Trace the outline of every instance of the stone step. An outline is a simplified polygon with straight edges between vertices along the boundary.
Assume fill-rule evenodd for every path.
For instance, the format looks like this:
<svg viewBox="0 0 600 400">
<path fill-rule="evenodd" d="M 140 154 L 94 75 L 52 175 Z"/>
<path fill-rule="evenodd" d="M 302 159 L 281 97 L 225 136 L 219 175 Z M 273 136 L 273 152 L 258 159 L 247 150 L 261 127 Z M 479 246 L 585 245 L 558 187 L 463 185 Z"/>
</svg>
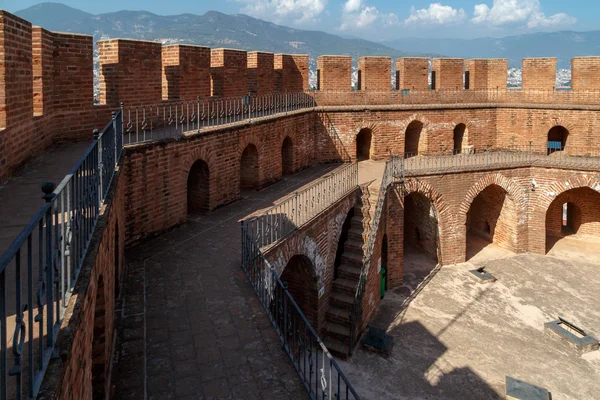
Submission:
<svg viewBox="0 0 600 400">
<path fill-rule="evenodd" d="M 363 253 L 363 249 L 364 243 L 361 236 L 361 240 L 354 238 L 352 239 L 348 238 L 344 244 L 344 249 L 351 249 L 354 251 Z"/>
<path fill-rule="evenodd" d="M 343 309 L 348 311 L 352 311 L 354 304 L 354 293 L 351 295 L 341 292 L 332 292 L 329 299 L 332 307 Z"/>
<path fill-rule="evenodd" d="M 363 230 L 363 218 L 361 217 L 354 216 L 351 221 L 351 227 L 354 228 Z"/>
<path fill-rule="evenodd" d="M 333 281 L 333 290 L 339 293 L 343 293 L 353 297 L 356 293 L 356 289 L 358 280 L 354 280 L 339 278 Z"/>
<path fill-rule="evenodd" d="M 345 249 L 341 257 L 342 263 L 345 263 L 360 267 L 362 267 L 363 263 L 363 253 L 361 250 L 360 252 L 352 249 L 350 248 L 346 248 L 348 249 Z"/>
<path fill-rule="evenodd" d="M 330 321 L 335 323 L 349 327 L 349 318 L 351 311 L 338 308 L 334 307 L 330 305 L 327 309 L 326 314 L 326 321 Z"/>
<path fill-rule="evenodd" d="M 343 342 L 349 342 L 350 338 L 350 333 L 349 326 L 344 325 L 329 321 L 324 324 L 323 330 L 326 336 L 332 338 L 336 339 Z"/>
<path fill-rule="evenodd" d="M 360 278 L 360 276 L 362 268 L 358 266 L 350 264 L 342 264 L 338 267 L 337 271 L 337 275 L 338 277 L 358 281 Z"/>
<path fill-rule="evenodd" d="M 349 344 L 345 343 L 334 338 L 324 338 L 323 341 L 324 344 L 327 348 L 330 353 L 336 357 L 340 358 L 344 360 L 348 359 L 349 355 Z"/>
<path fill-rule="evenodd" d="M 363 234 L 363 230 L 361 226 L 360 230 L 359 228 L 351 227 L 348 231 L 348 240 L 355 240 L 364 242 Z"/>
</svg>

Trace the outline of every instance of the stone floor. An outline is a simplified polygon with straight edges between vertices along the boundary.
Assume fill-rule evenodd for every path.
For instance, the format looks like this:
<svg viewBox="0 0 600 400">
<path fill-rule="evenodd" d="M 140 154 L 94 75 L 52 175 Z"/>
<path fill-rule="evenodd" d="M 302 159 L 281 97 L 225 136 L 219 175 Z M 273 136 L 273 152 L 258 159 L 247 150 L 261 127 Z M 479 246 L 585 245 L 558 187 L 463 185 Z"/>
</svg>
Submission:
<svg viewBox="0 0 600 400">
<path fill-rule="evenodd" d="M 395 341 L 391 356 L 387 359 L 358 348 L 349 362 L 339 363 L 363 399 L 504 399 L 506 375 L 549 389 L 554 399 L 595 399 L 600 391 L 600 351 L 579 355 L 559 339 L 543 331 L 544 323 L 562 317 L 574 323 L 596 338 L 600 338 L 600 310 L 597 305 L 600 298 L 600 277 L 597 264 L 600 246 L 589 238 L 570 237 L 557 242 L 549 256 L 514 255 L 491 244 L 472 257 L 470 262 L 442 267 L 420 254 L 410 250 L 405 257 L 405 282 L 403 286 L 387 292 L 371 325 L 386 329 Z M 498 279 L 493 283 L 479 283 L 468 271 L 483 265 Z M 595 254 L 587 255 L 580 250 L 595 247 Z"/>
<path fill-rule="evenodd" d="M 132 250 L 127 254 L 128 268 L 122 316 L 122 325 L 114 374 L 116 381 L 114 389 L 117 399 L 221 399 L 305 399 L 307 395 L 274 330 L 240 266 L 240 219 L 261 209 L 271 206 L 275 201 L 336 168 L 331 165 L 321 165 L 304 170 L 258 192 L 245 192 L 241 200 L 205 216 L 191 215 L 187 223 Z"/>
</svg>

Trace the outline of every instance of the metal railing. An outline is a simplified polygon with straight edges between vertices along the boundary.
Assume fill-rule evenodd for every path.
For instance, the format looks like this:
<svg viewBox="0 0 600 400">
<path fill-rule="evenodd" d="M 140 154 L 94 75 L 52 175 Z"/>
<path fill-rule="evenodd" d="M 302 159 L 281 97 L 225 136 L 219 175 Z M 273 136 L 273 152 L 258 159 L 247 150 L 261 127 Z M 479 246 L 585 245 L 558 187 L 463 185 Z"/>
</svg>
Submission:
<svg viewBox="0 0 600 400">
<path fill-rule="evenodd" d="M 358 163 L 351 163 L 327 175 L 313 184 L 298 191 L 278 204 L 268 209 L 258 216 L 245 221 L 245 228 L 252 239 L 261 249 L 278 242 L 296 229 L 311 220 L 333 204 L 358 187 Z"/>
<path fill-rule="evenodd" d="M 282 282 L 276 272 L 266 259 L 259 246 L 254 240 L 245 227 L 245 221 L 242 221 L 241 228 L 242 252 L 242 267 L 268 316 L 281 342 L 286 353 L 290 359 L 311 399 L 333 399 L 344 400 L 360 398 L 326 347 L 288 291 L 287 283 Z"/>
<path fill-rule="evenodd" d="M 56 188 L 51 182 L 43 185 L 45 203 L 0 258 L 0 399 L 17 398 L 35 398 L 40 388 L 44 375 L 53 352 L 60 326 L 87 252 L 100 212 L 122 152 L 122 127 L 119 123 L 120 113 L 114 113 L 112 119 L 100 133 L 96 133 L 93 141 L 79 160 Z M 12 367 L 8 367 L 9 350 L 13 360 Z"/>
<path fill-rule="evenodd" d="M 132 144 L 180 136 L 187 132 L 198 132 L 205 128 L 245 121 L 298 110 L 315 108 L 314 99 L 309 93 L 301 92 L 286 93 L 269 94 L 257 96 L 251 95 L 237 97 L 188 101 L 166 101 L 159 104 L 130 107 L 122 104 L 125 130 L 125 144 Z"/>
<path fill-rule="evenodd" d="M 367 229 L 367 239 L 363 254 L 362 267 L 358 284 L 356 290 L 352 312 L 350 314 L 350 355 L 351 355 L 356 341 L 357 327 L 356 323 L 360 323 L 362 314 L 362 303 L 365 292 L 369 269 L 373 253 L 382 212 L 388 188 L 394 179 L 397 164 L 390 158 L 386 163 L 375 208 L 369 225 Z"/>
<path fill-rule="evenodd" d="M 581 90 L 527 89 L 523 90 L 505 89 L 472 89 L 466 90 L 458 88 L 456 89 L 432 90 L 397 90 L 381 91 L 359 90 L 332 91 L 332 90 L 309 92 L 314 96 L 317 106 L 356 106 L 393 105 L 411 106 L 416 105 L 480 105 L 484 104 L 495 105 L 507 104 L 582 105 L 600 106 L 600 90 Z"/>
</svg>

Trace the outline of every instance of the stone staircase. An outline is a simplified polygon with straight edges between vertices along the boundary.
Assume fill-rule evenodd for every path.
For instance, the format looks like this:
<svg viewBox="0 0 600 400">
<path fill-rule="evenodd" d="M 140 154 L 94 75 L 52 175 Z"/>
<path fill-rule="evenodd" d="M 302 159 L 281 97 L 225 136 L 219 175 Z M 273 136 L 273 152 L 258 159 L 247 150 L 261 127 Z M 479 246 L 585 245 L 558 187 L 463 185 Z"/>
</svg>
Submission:
<svg viewBox="0 0 600 400">
<path fill-rule="evenodd" d="M 378 193 L 370 188 L 369 192 L 364 190 L 362 196 L 357 199 L 347 238 L 343 244 L 344 248 L 341 258 L 341 262 L 337 270 L 337 276 L 333 282 L 333 287 L 330 296 L 323 329 L 324 344 L 333 355 L 345 359 L 349 358 L 350 350 L 350 325 L 349 318 L 354 305 L 354 300 L 363 264 L 363 255 L 367 229 L 371 222 L 370 212 L 373 205 L 372 193 Z"/>
</svg>

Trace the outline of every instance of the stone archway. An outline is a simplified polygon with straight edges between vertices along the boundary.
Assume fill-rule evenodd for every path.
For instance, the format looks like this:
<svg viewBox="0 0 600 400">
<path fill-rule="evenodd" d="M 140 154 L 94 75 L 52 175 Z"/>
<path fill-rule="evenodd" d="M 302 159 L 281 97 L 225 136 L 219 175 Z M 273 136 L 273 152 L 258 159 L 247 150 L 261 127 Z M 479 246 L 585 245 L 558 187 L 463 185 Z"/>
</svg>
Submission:
<svg viewBox="0 0 600 400">
<path fill-rule="evenodd" d="M 465 134 L 467 126 L 463 123 L 460 123 L 455 126 L 453 133 L 453 153 L 456 154 L 460 154 L 464 145 Z"/>
<path fill-rule="evenodd" d="M 286 175 L 294 173 L 294 161 L 293 144 L 292 139 L 288 136 L 286 136 L 282 143 L 281 153 L 282 169 L 282 174 Z"/>
<path fill-rule="evenodd" d="M 423 129 L 423 123 L 418 120 L 414 120 L 406 127 L 405 134 L 405 144 L 404 153 L 405 157 L 410 157 L 418 155 L 422 150 L 420 147 L 421 136 Z"/>
<path fill-rule="evenodd" d="M 187 205 L 188 213 L 206 213 L 210 211 L 210 172 L 208 164 L 203 160 L 200 159 L 195 161 L 189 171 L 187 182 Z"/>
<path fill-rule="evenodd" d="M 561 125 L 555 125 L 548 131 L 547 140 L 548 154 L 558 151 L 566 150 L 567 141 L 569 134 L 568 129 Z"/>
<path fill-rule="evenodd" d="M 319 309 L 318 286 L 318 280 L 314 264 L 306 255 L 298 254 L 291 257 L 287 263 L 280 278 L 283 283 L 288 285 L 288 291 L 300 309 L 307 319 L 316 330 L 318 326 Z"/>
<path fill-rule="evenodd" d="M 259 189 L 259 156 L 257 147 L 253 144 L 248 144 L 245 148 L 241 155 L 240 168 L 240 190 L 247 189 Z"/>
<path fill-rule="evenodd" d="M 364 128 L 359 131 L 356 137 L 356 157 L 357 161 L 362 161 L 367 160 L 371 158 L 372 136 L 372 130 L 368 128 Z"/>
</svg>

